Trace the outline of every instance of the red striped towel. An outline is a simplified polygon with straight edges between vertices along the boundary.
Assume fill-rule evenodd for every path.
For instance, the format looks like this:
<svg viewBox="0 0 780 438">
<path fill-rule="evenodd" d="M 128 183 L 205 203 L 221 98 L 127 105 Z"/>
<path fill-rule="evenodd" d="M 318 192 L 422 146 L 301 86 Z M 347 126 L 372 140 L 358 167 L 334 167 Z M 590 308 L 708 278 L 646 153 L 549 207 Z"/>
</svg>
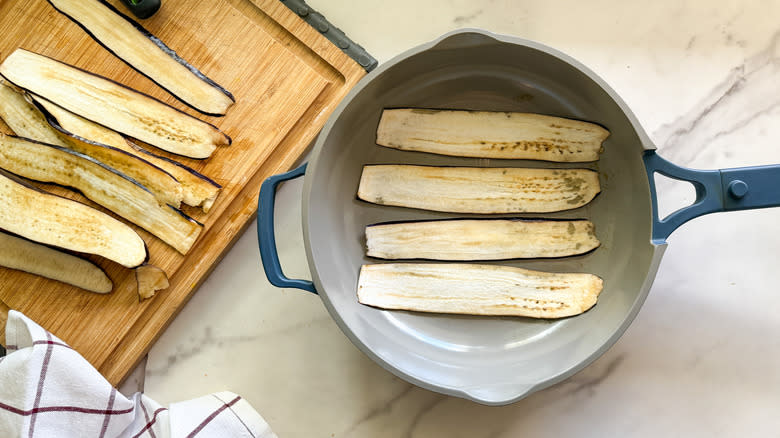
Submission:
<svg viewBox="0 0 780 438">
<path fill-rule="evenodd" d="M 230 392 L 222 392 L 191 400 L 177 403 L 165 408 L 139 392 L 129 399 L 112 387 L 85 359 L 63 342 L 20 313 L 10 311 L 6 331 L 8 354 L 0 359 L 0 437 L 120 437 L 124 438 L 139 437 L 161 438 L 170 437 L 241 437 L 270 438 L 275 436 L 266 422 L 246 400 Z"/>
</svg>

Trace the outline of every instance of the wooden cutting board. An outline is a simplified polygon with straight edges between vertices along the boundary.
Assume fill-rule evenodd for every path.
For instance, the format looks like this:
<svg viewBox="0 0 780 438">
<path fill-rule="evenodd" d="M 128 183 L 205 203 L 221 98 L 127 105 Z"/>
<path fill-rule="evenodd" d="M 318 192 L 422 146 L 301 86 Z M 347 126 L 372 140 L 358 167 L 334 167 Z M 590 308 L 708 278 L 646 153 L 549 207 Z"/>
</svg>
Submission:
<svg viewBox="0 0 780 438">
<path fill-rule="evenodd" d="M 133 272 L 99 258 L 92 259 L 106 270 L 116 286 L 113 293 L 106 295 L 91 294 L 70 286 L 0 267 L 0 300 L 29 316 L 79 351 L 113 384 L 119 384 L 135 366 L 256 214 L 258 188 L 266 177 L 289 169 L 306 149 L 342 97 L 366 72 L 336 47 L 277 0 L 164 0 L 162 10 L 142 24 L 195 66 L 233 93 L 238 102 L 221 118 L 203 116 L 186 107 L 105 50 L 68 19 L 54 10 L 45 0 L 0 0 L 0 60 L 20 46 L 108 77 L 153 96 L 216 125 L 233 138 L 233 146 L 218 149 L 210 159 L 203 161 L 176 158 L 220 183 L 224 188 L 209 214 L 188 208 L 184 211 L 205 224 L 204 234 L 185 257 L 141 229 L 137 229 L 149 246 L 150 262 L 166 270 L 172 286 L 139 304 Z M 46 189 L 90 204 L 85 198 L 59 187 L 40 185 Z M 118 1 L 111 1 L 119 10 L 126 11 Z M 0 129 L 10 132 L 1 122 Z"/>
</svg>

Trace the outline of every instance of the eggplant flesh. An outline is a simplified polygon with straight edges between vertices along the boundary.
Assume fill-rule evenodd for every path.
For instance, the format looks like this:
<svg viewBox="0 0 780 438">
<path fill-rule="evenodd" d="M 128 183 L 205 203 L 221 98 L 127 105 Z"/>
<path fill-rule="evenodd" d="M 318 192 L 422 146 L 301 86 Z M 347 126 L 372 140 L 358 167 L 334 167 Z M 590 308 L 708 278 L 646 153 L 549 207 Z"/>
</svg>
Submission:
<svg viewBox="0 0 780 438">
<path fill-rule="evenodd" d="M 14 174 L 33 180 L 57 184 L 78 190 L 91 200 L 151 233 L 181 253 L 186 254 L 192 246 L 202 230 L 201 225 L 167 205 L 159 205 L 153 195 L 137 182 L 109 167 L 87 156 L 68 149 L 11 136 L 0 134 L 0 167 Z"/>
<path fill-rule="evenodd" d="M 82 253 L 98 255 L 130 268 L 138 266 L 145 262 L 148 256 L 146 245 L 139 235 L 130 227 L 108 215 L 78 202 L 38 190 L 19 181 L 4 172 L 0 172 L 0 228 L 9 232 L 36 242 Z"/>
<path fill-rule="evenodd" d="M 384 109 L 377 130 L 377 144 L 396 149 L 466 157 L 508 159 L 525 159 L 561 162 L 585 162 L 599 160 L 603 142 L 609 135 L 609 131 L 598 125 L 586 122 L 538 114 L 506 112 L 417 109 Z"/>
<path fill-rule="evenodd" d="M 25 272 L 75 286 L 85 290 L 97 293 L 109 293 L 113 288 L 113 283 L 101 268 L 87 260 L 16 236 L 0 232 L 0 266 Z"/>
<path fill-rule="evenodd" d="M 169 287 L 169 280 L 166 273 L 160 268 L 152 265 L 145 264 L 135 269 L 138 295 L 140 301 L 150 298 L 155 295 L 156 291 L 165 289 Z"/>
<path fill-rule="evenodd" d="M 459 219 L 379 224 L 366 227 L 367 256 L 385 259 L 419 259 L 460 261 L 479 260 L 498 260 L 524 258 L 546 258 L 563 257 L 586 253 L 598 247 L 600 243 L 595 234 L 595 228 L 592 222 L 585 220 L 535 220 L 479 219 L 475 220 Z"/>
<path fill-rule="evenodd" d="M 211 115 L 223 115 L 234 102 L 232 95 L 183 59 L 174 51 L 132 19 L 121 13 L 107 3 L 95 0 L 48 0 L 52 6 L 80 26 L 93 38 L 116 56 L 141 73 L 148 77 L 181 101 L 203 113 Z"/>
<path fill-rule="evenodd" d="M 46 143 L 64 147 L 89 156 L 115 169 L 137 181 L 152 192 L 161 204 L 168 204 L 178 208 L 182 202 L 183 192 L 181 184 L 169 173 L 147 161 L 111 146 L 90 141 L 57 128 L 52 116 L 41 106 L 28 101 L 23 95 L 15 91 L 8 84 L 0 84 L 0 116 L 13 131 L 19 136 Z"/>
<path fill-rule="evenodd" d="M 16 49 L 0 65 L 0 74 L 11 83 L 35 95 L 45 98 L 82 117 L 139 140 L 172 153 L 199 159 L 208 158 L 218 146 L 230 145 L 230 138 L 214 126 L 191 116 L 153 98 L 103 77 L 77 68 L 57 60 L 22 49 Z"/>
<path fill-rule="evenodd" d="M 194 170 L 180 163 L 156 155 L 128 142 L 122 135 L 116 132 L 83 118 L 43 98 L 34 97 L 35 102 L 39 104 L 52 116 L 48 118 L 49 123 L 61 131 L 118 149 L 149 162 L 173 176 L 181 184 L 182 202 L 193 207 L 200 207 L 207 213 L 215 201 L 221 189 L 220 185 Z"/>
<path fill-rule="evenodd" d="M 489 168 L 461 167 L 440 167 L 405 165 L 368 165 L 363 168 L 358 193 L 360 199 L 376 204 L 455 213 L 543 213 L 574 209 L 589 203 L 600 192 L 599 173 L 586 169 Z"/>
<path fill-rule="evenodd" d="M 603 287 L 603 281 L 595 275 L 582 273 L 550 273 L 505 266 L 470 264 L 400 264 L 363 265 L 360 272 L 358 291 L 359 303 L 381 308 L 441 313 L 501 316 L 520 316 L 538 318 L 560 318 L 580 314 L 594 306 Z"/>
</svg>

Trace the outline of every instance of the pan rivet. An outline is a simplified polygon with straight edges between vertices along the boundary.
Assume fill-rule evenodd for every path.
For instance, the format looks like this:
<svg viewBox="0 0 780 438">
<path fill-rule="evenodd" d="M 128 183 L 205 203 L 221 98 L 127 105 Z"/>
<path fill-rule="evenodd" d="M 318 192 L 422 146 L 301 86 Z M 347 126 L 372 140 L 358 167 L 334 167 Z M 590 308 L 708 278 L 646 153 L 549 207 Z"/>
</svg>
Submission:
<svg viewBox="0 0 780 438">
<path fill-rule="evenodd" d="M 730 195 L 735 198 L 740 199 L 746 195 L 748 191 L 748 185 L 744 181 L 738 180 L 734 180 L 729 183 L 728 188 Z"/>
</svg>

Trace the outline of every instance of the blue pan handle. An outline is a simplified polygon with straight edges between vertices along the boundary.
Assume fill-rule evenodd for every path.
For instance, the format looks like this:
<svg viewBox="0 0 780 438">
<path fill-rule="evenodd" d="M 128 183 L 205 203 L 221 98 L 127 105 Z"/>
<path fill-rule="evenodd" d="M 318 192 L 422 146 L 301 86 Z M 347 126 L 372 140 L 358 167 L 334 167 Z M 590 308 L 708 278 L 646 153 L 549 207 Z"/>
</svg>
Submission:
<svg viewBox="0 0 780 438">
<path fill-rule="evenodd" d="M 297 288 L 317 294 L 316 290 L 312 281 L 295 279 L 291 279 L 285 276 L 282 270 L 277 251 L 274 232 L 274 212 L 276 189 L 281 182 L 293 179 L 304 175 L 308 163 L 304 164 L 288 172 L 270 177 L 264 181 L 261 187 L 258 200 L 257 229 L 259 247 L 264 271 L 270 283 L 280 288 Z"/>
<path fill-rule="evenodd" d="M 677 166 L 657 155 L 653 149 L 644 153 L 643 158 L 650 186 L 653 214 L 652 242 L 658 244 L 663 244 L 672 232 L 687 221 L 706 214 L 717 212 L 764 208 L 780 206 L 780 165 L 761 166 L 716 170 L 696 170 Z M 680 209 L 661 219 L 658 215 L 657 195 L 654 178 L 656 172 L 665 176 L 693 184 L 696 191 L 696 199 L 692 205 Z"/>
</svg>

